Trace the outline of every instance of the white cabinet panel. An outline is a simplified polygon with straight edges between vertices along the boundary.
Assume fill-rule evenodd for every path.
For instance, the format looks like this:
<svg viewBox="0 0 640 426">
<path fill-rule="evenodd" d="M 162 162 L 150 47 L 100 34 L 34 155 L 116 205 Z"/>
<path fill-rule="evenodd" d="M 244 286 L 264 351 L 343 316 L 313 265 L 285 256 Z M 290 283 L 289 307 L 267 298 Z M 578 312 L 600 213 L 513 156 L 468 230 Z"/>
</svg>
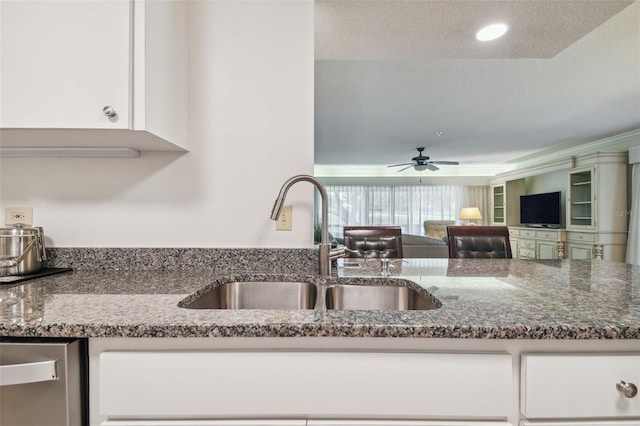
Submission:
<svg viewBox="0 0 640 426">
<path fill-rule="evenodd" d="M 300 420 L 126 420 L 104 421 L 99 426 L 306 426 L 306 421 L 302 419 Z"/>
<path fill-rule="evenodd" d="M 75 0 L 71 1 L 1 1 L 1 111 L 0 128 L 74 128 L 123 129 L 128 127 L 129 112 L 130 46 L 130 17 L 131 1 L 96 1 Z M 111 105 L 117 112 L 117 117 L 110 119 L 103 113 L 103 107 Z"/>
<path fill-rule="evenodd" d="M 522 355 L 522 370 L 521 411 L 526 418 L 620 418 L 640 417 L 640 395 L 628 399 L 615 385 L 621 380 L 640 386 L 640 355 L 536 355 Z"/>
<path fill-rule="evenodd" d="M 490 419 L 506 419 L 512 409 L 512 362 L 509 354 L 445 354 L 374 352 L 173 352 L 125 352 L 102 352 L 99 359 L 99 412 L 108 419 L 127 418 L 209 417 L 214 418 L 234 417 L 273 418 L 344 418 L 379 419 L 440 417 Z"/>
<path fill-rule="evenodd" d="M 489 421 L 418 421 L 396 420 L 283 420 L 116 420 L 116 421 L 104 421 L 100 426 L 510 426 L 509 422 Z"/>
<path fill-rule="evenodd" d="M 488 422 L 484 421 L 420 421 L 384 420 L 379 421 L 377 420 L 309 420 L 306 426 L 510 426 L 509 422 L 492 421 Z"/>
</svg>

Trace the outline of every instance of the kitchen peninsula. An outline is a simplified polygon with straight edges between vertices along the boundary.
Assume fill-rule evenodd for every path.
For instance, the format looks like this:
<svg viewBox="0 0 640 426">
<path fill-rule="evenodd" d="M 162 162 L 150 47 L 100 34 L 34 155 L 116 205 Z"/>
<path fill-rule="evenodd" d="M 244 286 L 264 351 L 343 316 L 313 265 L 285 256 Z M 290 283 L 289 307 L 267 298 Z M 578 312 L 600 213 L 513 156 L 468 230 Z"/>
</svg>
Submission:
<svg viewBox="0 0 640 426">
<path fill-rule="evenodd" d="M 326 278 L 297 271 L 291 274 L 237 271 L 224 273 L 195 269 L 135 270 L 79 270 L 2 288 L 0 336 L 89 337 L 92 425 L 174 425 L 218 424 L 194 422 L 215 419 L 267 419 L 279 424 L 349 424 L 356 419 L 385 420 L 385 424 L 406 424 L 406 420 L 437 421 L 437 425 L 533 425 L 546 419 L 565 419 L 573 425 L 637 425 L 640 420 L 640 397 L 628 398 L 615 387 L 620 380 L 638 385 L 640 381 L 640 267 L 605 261 L 546 260 L 409 259 L 392 261 L 388 277 L 381 277 L 379 260 L 339 261 L 336 275 Z M 334 283 L 379 284 L 399 283 L 419 288 L 440 300 L 440 308 L 422 311 L 256 310 L 197 310 L 180 308 L 178 303 L 203 287 L 248 280 L 298 280 L 323 285 Z M 581 404 L 562 403 L 573 395 Z M 573 386 L 557 386 L 567 381 Z"/>
</svg>

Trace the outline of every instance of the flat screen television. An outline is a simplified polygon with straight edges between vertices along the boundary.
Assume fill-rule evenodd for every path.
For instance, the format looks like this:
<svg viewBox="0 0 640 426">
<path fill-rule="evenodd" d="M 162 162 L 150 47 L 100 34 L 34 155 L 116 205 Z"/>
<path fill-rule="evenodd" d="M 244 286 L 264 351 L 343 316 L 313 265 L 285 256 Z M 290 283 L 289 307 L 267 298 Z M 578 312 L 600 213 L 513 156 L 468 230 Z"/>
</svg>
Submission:
<svg viewBox="0 0 640 426">
<path fill-rule="evenodd" d="M 525 195 L 520 196 L 520 222 L 525 225 L 547 227 L 559 227 L 561 224 L 561 192 L 542 193 Z"/>
</svg>

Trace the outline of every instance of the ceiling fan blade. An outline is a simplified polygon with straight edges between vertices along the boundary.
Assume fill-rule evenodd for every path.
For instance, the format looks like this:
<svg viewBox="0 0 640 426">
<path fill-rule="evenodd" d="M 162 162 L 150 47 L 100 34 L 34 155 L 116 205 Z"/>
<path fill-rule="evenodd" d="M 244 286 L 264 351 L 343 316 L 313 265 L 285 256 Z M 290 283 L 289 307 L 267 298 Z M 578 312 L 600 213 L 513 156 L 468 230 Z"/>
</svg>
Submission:
<svg viewBox="0 0 640 426">
<path fill-rule="evenodd" d="M 407 165 L 411 166 L 415 164 L 413 163 L 403 163 L 399 164 L 389 165 L 386 167 L 390 167 L 405 166 L 409 166 Z"/>
<path fill-rule="evenodd" d="M 433 162 L 429 162 L 431 163 L 426 164 L 426 166 L 429 170 L 434 171 L 436 171 L 440 169 L 434 165 Z"/>
<path fill-rule="evenodd" d="M 459 165 L 459 162 L 455 161 L 431 161 L 429 162 L 433 164 L 450 165 Z"/>
<path fill-rule="evenodd" d="M 415 166 L 412 164 L 408 166 L 397 171 L 400 172 L 406 170 Z"/>
</svg>

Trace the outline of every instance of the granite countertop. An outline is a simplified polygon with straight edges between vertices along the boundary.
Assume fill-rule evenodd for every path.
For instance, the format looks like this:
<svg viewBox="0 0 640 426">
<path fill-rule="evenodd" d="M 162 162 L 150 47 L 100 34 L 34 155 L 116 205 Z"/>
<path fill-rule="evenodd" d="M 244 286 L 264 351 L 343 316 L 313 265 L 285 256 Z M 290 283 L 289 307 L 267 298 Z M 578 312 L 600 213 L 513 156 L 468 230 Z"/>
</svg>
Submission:
<svg viewBox="0 0 640 426">
<path fill-rule="evenodd" d="M 604 261 L 548 260 L 403 259 L 391 261 L 390 276 L 380 277 L 380 260 L 341 260 L 335 277 L 299 274 L 218 273 L 196 269 L 174 270 L 78 270 L 15 284 L 0 286 L 0 336 L 105 337 L 193 337 L 222 336 L 262 337 L 325 336 L 364 337 L 581 339 L 640 339 L 640 267 Z M 440 300 L 439 309 L 421 311 L 245 310 L 180 309 L 178 303 L 204 287 L 219 285 L 226 282 L 264 279 L 307 281 L 322 285 L 340 282 L 390 284 L 398 280 Z"/>
</svg>

